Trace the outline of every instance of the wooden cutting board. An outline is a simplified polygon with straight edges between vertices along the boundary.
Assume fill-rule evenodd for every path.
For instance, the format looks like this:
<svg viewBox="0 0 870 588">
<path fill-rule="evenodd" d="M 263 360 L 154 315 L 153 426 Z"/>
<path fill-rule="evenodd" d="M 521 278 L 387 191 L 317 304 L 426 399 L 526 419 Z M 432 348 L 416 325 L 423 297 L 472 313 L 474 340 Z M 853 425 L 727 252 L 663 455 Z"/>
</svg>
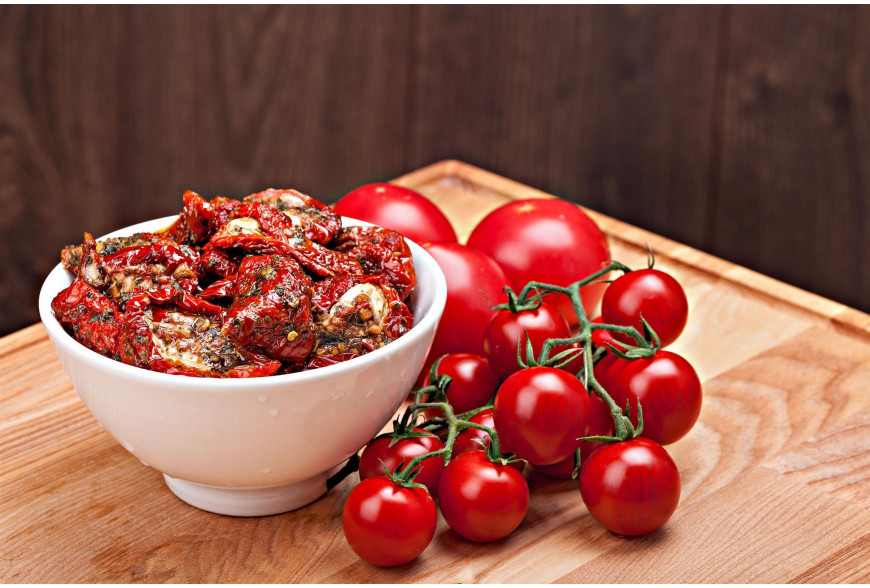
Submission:
<svg viewBox="0 0 870 588">
<path fill-rule="evenodd" d="M 645 242 L 656 250 L 658 266 L 676 275 L 688 293 L 691 310 L 688 328 L 672 348 L 690 359 L 704 380 L 705 400 L 699 423 L 687 437 L 669 448 L 683 474 L 682 504 L 665 528 L 647 537 L 629 540 L 607 533 L 585 510 L 574 482 L 556 482 L 531 475 L 532 499 L 526 520 L 514 534 L 494 544 L 480 545 L 461 540 L 441 520 L 433 544 L 417 561 L 396 569 L 378 569 L 358 559 L 342 539 L 340 506 L 356 480 L 353 476 L 311 506 L 284 515 L 247 519 L 218 516 L 188 506 L 171 494 L 158 472 L 143 465 L 102 430 L 75 394 L 39 324 L 0 339 L 0 582 L 475 582 L 862 582 L 870 577 L 870 316 L 593 212 L 589 212 L 609 236 L 614 256 L 634 267 L 645 264 Z M 460 162 L 446 160 L 395 180 L 430 197 L 448 214 L 463 238 L 488 211 L 513 198 L 545 198 L 551 196 Z"/>
</svg>

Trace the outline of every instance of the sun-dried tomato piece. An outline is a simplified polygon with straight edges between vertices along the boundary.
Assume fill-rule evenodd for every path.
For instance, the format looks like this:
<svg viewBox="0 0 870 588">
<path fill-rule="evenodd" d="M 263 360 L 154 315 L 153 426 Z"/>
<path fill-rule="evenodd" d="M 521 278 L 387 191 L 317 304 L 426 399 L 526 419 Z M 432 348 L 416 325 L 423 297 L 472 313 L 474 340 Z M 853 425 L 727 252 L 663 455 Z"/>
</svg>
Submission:
<svg viewBox="0 0 870 588">
<path fill-rule="evenodd" d="M 299 228 L 285 215 L 274 208 L 260 203 L 250 202 L 233 211 L 233 218 L 222 226 L 209 242 L 212 246 L 224 249 L 236 247 L 252 253 L 270 255 L 274 254 L 292 257 L 308 270 L 318 276 L 329 277 L 345 273 L 352 274 L 362 274 L 362 269 L 359 263 L 346 254 L 329 249 L 307 238 Z"/>
<path fill-rule="evenodd" d="M 412 294 L 416 284 L 416 277 L 411 250 L 400 233 L 379 227 L 354 226 L 343 229 L 331 245 L 335 250 L 345 252 L 360 263 L 365 273 L 372 275 L 385 275 L 389 280 L 391 286 L 397 290 L 404 301 Z"/>
<path fill-rule="evenodd" d="M 224 279 L 216 281 L 207 287 L 207 288 L 198 294 L 199 298 L 206 300 L 215 300 L 223 298 L 234 298 L 236 291 L 236 276 L 234 275 Z"/>
<path fill-rule="evenodd" d="M 222 334 L 220 318 L 204 316 L 154 306 L 148 293 L 138 292 L 130 298 L 120 338 L 119 352 L 121 360 L 131 365 L 160 372 L 201 377 L 255 377 L 275 374 L 281 366 L 280 362 L 271 360 L 260 354 L 236 347 L 230 339 Z"/>
<path fill-rule="evenodd" d="M 324 204 L 309 196 L 293 189 L 269 189 L 244 197 L 243 203 L 260 203 L 274 208 L 290 219 L 293 225 L 301 228 L 305 236 L 312 241 L 324 245 L 328 244 L 338 233 L 341 228 L 341 218 L 336 212 Z"/>
<path fill-rule="evenodd" d="M 303 363 L 315 344 L 310 303 L 311 281 L 299 264 L 293 260 L 275 255 L 271 256 L 251 256 L 244 259 L 240 266 L 235 286 L 235 298 L 225 316 L 224 332 L 239 346 L 257 348 L 270 358 L 290 363 Z"/>
<path fill-rule="evenodd" d="M 53 313 L 62 326 L 73 335 L 76 340 L 96 352 L 111 358 L 117 358 L 119 354 L 118 350 L 120 327 L 124 320 L 124 316 L 115 304 L 96 289 L 85 282 L 80 278 L 76 277 L 70 286 L 61 291 L 52 301 L 51 306 Z"/>
<path fill-rule="evenodd" d="M 323 280 L 315 284 L 312 299 L 315 309 L 315 328 L 318 340 L 313 356 L 307 364 L 308 368 L 323 365 L 324 360 L 314 360 L 318 358 L 331 357 L 336 358 L 343 354 L 361 355 L 381 347 L 404 334 L 411 328 L 413 319 L 408 309 L 384 276 L 364 276 L 356 275 Z"/>
<path fill-rule="evenodd" d="M 207 241 L 211 234 L 228 219 L 234 209 L 241 205 L 239 201 L 218 197 L 209 202 L 193 191 L 187 190 L 183 195 L 183 209 L 176 220 L 167 228 L 162 233 L 177 243 L 189 245 L 200 245 Z"/>
<path fill-rule="evenodd" d="M 225 250 L 208 243 L 203 248 L 200 254 L 197 272 L 201 278 L 209 274 L 222 278 L 227 278 L 237 274 L 240 261 L 235 259 Z"/>
</svg>

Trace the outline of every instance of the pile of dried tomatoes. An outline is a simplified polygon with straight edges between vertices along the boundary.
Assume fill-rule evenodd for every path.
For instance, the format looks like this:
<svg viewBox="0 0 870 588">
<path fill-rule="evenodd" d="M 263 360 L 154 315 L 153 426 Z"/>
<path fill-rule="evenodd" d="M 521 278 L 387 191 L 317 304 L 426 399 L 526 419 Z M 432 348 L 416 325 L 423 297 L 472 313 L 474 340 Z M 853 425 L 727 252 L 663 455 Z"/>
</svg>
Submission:
<svg viewBox="0 0 870 588">
<path fill-rule="evenodd" d="M 636 536 L 654 532 L 668 521 L 679 503 L 681 484 L 678 468 L 664 446 L 683 438 L 695 424 L 701 410 L 702 395 L 700 379 L 688 361 L 665 348 L 682 334 L 688 319 L 688 302 L 682 287 L 672 276 L 655 268 L 651 251 L 647 268 L 634 270 L 610 258 L 607 240 L 593 221 L 576 206 L 560 200 L 522 200 L 497 208 L 474 229 L 467 246 L 459 245 L 446 217 L 423 196 L 403 188 L 378 183 L 355 190 L 336 206 L 345 213 L 414 235 L 442 266 L 448 281 L 448 301 L 430 356 L 409 406 L 394 420 L 392 433 L 372 439 L 359 458 L 359 483 L 350 493 L 343 509 L 343 530 L 349 545 L 361 558 L 381 566 L 402 565 L 421 555 L 435 534 L 438 508 L 451 529 L 468 540 L 485 543 L 506 537 L 522 523 L 529 505 L 529 487 L 522 472 L 532 470 L 553 478 L 578 478 L 581 498 L 594 518 L 617 535 Z M 339 476 L 355 469 L 354 461 Z"/>
<path fill-rule="evenodd" d="M 382 347 L 408 332 L 414 320 L 405 302 L 415 289 L 416 277 L 410 250 L 400 233 L 377 227 L 342 227 L 341 216 L 329 207 L 298 191 L 269 189 L 237 200 L 220 197 L 207 200 L 190 190 L 183 195 L 184 207 L 176 221 L 165 230 L 97 241 L 87 232 L 81 245 L 64 248 L 61 255 L 63 266 L 75 275 L 72 284 L 57 295 L 51 305 L 57 320 L 82 344 L 103 355 L 140 368 L 181 375 L 207 377 L 250 377 L 297 372 L 345 361 Z"/>
</svg>

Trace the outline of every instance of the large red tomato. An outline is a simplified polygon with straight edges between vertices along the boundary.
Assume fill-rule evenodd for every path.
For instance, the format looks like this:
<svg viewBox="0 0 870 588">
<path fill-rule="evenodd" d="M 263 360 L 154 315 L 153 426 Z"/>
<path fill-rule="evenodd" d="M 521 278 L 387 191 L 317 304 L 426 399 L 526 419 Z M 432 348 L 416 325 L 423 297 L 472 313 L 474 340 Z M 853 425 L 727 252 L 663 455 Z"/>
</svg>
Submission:
<svg viewBox="0 0 870 588">
<path fill-rule="evenodd" d="M 500 264 L 510 279 L 514 288 L 518 290 L 531 280 L 565 286 L 601 269 L 611 257 L 606 238 L 594 222 L 576 205 L 560 199 L 531 199 L 514 201 L 495 210 L 482 220 L 473 231 L 468 241 L 468 246 L 486 253 Z M 605 288 L 602 284 L 586 286 L 581 292 L 587 315 L 592 316 L 600 301 Z M 559 295 L 556 304 L 569 323 L 576 325 L 578 320 L 567 296 Z"/>
<path fill-rule="evenodd" d="M 445 274 L 448 292 L 444 311 L 423 374 L 427 374 L 432 363 L 439 357 L 448 353 L 466 352 L 483 355 L 483 332 L 496 311 L 490 306 L 507 301 L 502 288 L 510 283 L 503 270 L 492 258 L 478 251 L 459 244 L 441 243 L 426 245 L 426 249 L 434 258 Z"/>
<path fill-rule="evenodd" d="M 375 183 L 360 187 L 350 192 L 335 205 L 335 209 L 340 215 L 372 223 L 379 226 L 396 231 L 419 244 L 430 242 L 457 242 L 456 234 L 448 219 L 433 203 L 417 192 L 403 187 L 385 183 Z"/>
</svg>

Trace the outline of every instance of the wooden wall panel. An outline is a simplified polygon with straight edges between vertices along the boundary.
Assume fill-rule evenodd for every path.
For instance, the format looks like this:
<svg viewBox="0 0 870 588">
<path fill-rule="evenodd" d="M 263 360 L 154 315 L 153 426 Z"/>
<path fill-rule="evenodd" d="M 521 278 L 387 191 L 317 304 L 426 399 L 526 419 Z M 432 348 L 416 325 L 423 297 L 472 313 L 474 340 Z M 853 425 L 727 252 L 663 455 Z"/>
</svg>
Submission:
<svg viewBox="0 0 870 588">
<path fill-rule="evenodd" d="M 84 229 L 97 234 L 144 219 L 176 212 L 183 189 L 237 196 L 270 185 L 295 186 L 331 202 L 355 185 L 396 176 L 442 158 L 460 158 L 865 310 L 870 309 L 870 187 L 870 9 L 855 7 L 545 7 L 417 6 L 164 7 L 0 6 L 0 294 L 0 335 L 36 321 L 36 292 L 62 245 L 79 240 Z"/>
<path fill-rule="evenodd" d="M 866 7 L 777 7 L 734 7 L 727 61 L 723 139 L 719 193 L 715 209 L 715 230 L 710 249 L 718 255 L 865 310 L 870 308 L 870 67 L 870 10 Z"/>
<path fill-rule="evenodd" d="M 713 142 L 711 138 L 718 42 L 724 12 L 719 8 L 634 6 L 624 7 L 513 6 L 493 12 L 489 7 L 440 6 L 423 8 L 419 17 L 420 47 L 417 59 L 416 111 L 428 114 L 419 118 L 414 163 L 418 164 L 451 155 L 680 240 L 695 243 L 703 240 L 710 201 L 708 188 Z"/>
</svg>

